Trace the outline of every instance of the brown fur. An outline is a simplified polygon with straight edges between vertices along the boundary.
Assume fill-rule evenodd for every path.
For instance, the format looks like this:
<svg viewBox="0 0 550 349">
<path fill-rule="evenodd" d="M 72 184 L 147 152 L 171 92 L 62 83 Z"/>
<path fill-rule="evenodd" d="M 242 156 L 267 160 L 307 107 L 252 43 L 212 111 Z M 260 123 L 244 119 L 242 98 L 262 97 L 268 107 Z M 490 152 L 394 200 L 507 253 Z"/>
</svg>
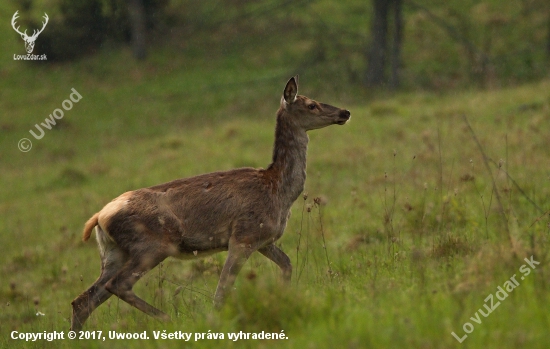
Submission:
<svg viewBox="0 0 550 349">
<path fill-rule="evenodd" d="M 272 161 L 267 169 L 242 168 L 223 172 L 216 172 L 178 180 L 155 186 L 124 193 L 109 203 L 86 223 L 83 240 L 88 239 L 94 226 L 98 225 L 96 232 L 102 260 L 102 270 L 99 278 L 92 286 L 73 301 L 72 330 L 79 330 L 92 311 L 113 294 L 131 305 L 160 320 L 169 320 L 168 316 L 133 294 L 132 287 L 139 278 L 169 256 L 188 259 L 221 251 L 229 251 L 220 278 L 214 300 L 216 307 L 220 307 L 241 268 L 251 254 L 257 250 L 280 267 L 285 280 L 289 281 L 293 270 L 288 256 L 273 244 L 283 235 L 292 204 L 303 190 L 306 177 L 307 131 L 335 124 L 344 124 L 350 117 L 349 111 L 314 101 L 306 97 L 297 95 L 297 79 L 292 77 L 286 85 L 278 112 Z"/>
</svg>

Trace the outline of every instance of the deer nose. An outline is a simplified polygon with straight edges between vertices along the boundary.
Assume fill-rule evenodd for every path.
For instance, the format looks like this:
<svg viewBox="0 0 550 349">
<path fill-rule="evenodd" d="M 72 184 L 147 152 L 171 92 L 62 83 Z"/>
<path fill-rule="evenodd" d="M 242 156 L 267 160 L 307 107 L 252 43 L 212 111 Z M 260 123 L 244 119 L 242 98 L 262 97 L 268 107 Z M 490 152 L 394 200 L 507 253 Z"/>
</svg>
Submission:
<svg viewBox="0 0 550 349">
<path fill-rule="evenodd" d="M 348 119 L 350 118 L 350 114 L 351 115 L 349 110 L 342 110 L 340 113 L 340 117 Z"/>
</svg>

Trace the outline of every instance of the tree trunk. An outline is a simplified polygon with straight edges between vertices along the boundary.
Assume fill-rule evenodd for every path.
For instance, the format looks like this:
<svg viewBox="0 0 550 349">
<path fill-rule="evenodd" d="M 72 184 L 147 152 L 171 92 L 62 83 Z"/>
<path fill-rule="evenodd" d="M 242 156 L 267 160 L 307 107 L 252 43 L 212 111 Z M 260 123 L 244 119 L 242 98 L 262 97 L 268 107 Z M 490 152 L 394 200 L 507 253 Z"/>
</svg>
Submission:
<svg viewBox="0 0 550 349">
<path fill-rule="evenodd" d="M 546 50 L 547 60 L 550 60 L 550 10 L 548 10 L 547 15 L 548 18 L 547 19 L 548 23 L 546 24 L 548 25 L 547 32 L 547 37 Z"/>
<path fill-rule="evenodd" d="M 133 54 L 136 59 L 140 60 L 145 59 L 146 55 L 146 20 L 144 7 L 143 0 L 128 0 L 129 17 L 131 28 L 131 42 Z"/>
<path fill-rule="evenodd" d="M 401 53 L 401 49 L 403 38 L 403 25 L 402 8 L 403 0 L 394 0 L 394 23 L 393 44 L 391 56 L 390 60 L 391 66 L 391 70 L 390 87 L 393 91 L 398 88 L 400 84 Z"/>
<path fill-rule="evenodd" d="M 385 64 L 387 48 L 388 18 L 388 14 L 389 6 L 392 0 L 373 0 L 374 14 L 372 29 L 372 37 L 371 46 L 367 54 L 368 63 L 365 80 L 366 87 L 375 87 L 383 85 L 385 81 Z"/>
</svg>

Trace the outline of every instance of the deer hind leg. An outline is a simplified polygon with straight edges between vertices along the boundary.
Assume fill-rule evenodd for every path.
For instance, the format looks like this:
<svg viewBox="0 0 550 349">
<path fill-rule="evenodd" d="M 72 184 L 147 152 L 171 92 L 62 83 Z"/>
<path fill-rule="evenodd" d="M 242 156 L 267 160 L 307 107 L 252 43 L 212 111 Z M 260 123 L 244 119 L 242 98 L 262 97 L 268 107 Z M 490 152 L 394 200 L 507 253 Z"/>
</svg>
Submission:
<svg viewBox="0 0 550 349">
<path fill-rule="evenodd" d="M 170 317 L 163 312 L 149 304 L 134 293 L 132 289 L 135 283 L 145 274 L 165 259 L 167 255 L 135 254 L 129 258 L 120 271 L 113 277 L 109 280 L 105 286 L 107 290 L 132 306 L 161 321 L 169 321 Z M 151 249 L 154 251 L 158 249 Z"/>
<path fill-rule="evenodd" d="M 232 287 L 238 274 L 249 257 L 254 250 L 251 246 L 243 243 L 237 243 L 232 236 L 229 241 L 228 254 L 223 268 L 220 277 L 217 287 L 214 299 L 214 308 L 219 309 L 223 306 L 227 293 Z"/>
<path fill-rule="evenodd" d="M 258 251 L 266 257 L 273 261 L 280 267 L 284 281 L 289 282 L 291 278 L 292 272 L 292 267 L 290 259 L 283 251 L 273 244 L 271 244 L 266 246 L 259 249 Z"/>
<path fill-rule="evenodd" d="M 73 310 L 71 322 L 71 330 L 76 331 L 80 331 L 84 323 L 93 311 L 113 294 L 105 289 L 105 285 L 120 269 L 128 259 L 127 255 L 120 249 L 97 225 L 96 230 L 96 235 L 98 242 L 101 259 L 101 273 L 94 284 L 72 301 L 72 306 Z"/>
</svg>

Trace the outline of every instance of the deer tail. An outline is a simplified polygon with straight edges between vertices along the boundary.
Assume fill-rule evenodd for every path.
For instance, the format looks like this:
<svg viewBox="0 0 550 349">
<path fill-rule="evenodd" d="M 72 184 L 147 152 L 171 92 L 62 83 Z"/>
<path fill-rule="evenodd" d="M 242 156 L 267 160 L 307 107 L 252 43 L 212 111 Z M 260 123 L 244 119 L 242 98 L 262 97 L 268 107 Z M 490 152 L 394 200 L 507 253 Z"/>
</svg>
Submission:
<svg viewBox="0 0 550 349">
<path fill-rule="evenodd" d="M 85 224 L 83 232 L 82 241 L 87 241 L 90 237 L 91 233 L 93 229 L 98 223 L 99 212 L 98 212 L 92 216 Z"/>
</svg>

